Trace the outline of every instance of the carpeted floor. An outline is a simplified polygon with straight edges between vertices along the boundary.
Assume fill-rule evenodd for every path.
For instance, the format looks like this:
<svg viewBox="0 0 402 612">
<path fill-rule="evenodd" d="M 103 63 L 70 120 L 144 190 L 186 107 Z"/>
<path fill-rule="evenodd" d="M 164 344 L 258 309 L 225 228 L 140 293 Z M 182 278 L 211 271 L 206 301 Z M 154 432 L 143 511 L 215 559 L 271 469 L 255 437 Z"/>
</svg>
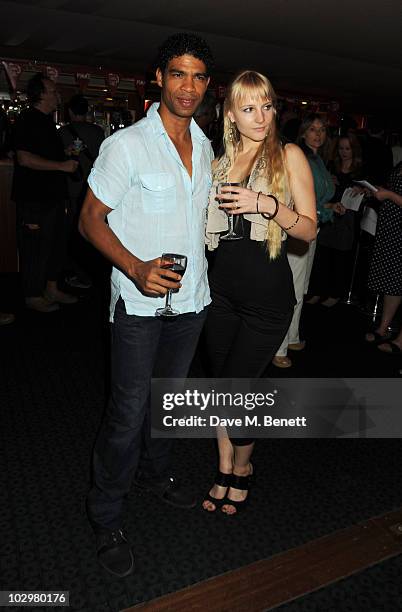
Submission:
<svg viewBox="0 0 402 612">
<path fill-rule="evenodd" d="M 137 572 L 126 579 L 113 579 L 98 566 L 94 552 L 94 539 L 85 517 L 84 502 L 89 483 L 91 450 L 104 406 L 108 383 L 108 329 L 106 321 L 106 297 L 93 289 L 83 294 L 78 305 L 63 308 L 57 313 L 43 315 L 18 309 L 18 302 L 0 303 L 0 307 L 17 308 L 17 323 L 0 328 L 0 560 L 0 590 L 70 590 L 70 609 L 79 612 L 114 612 L 274 554 L 365 519 L 402 506 L 402 491 L 399 486 L 402 445 L 399 440 L 259 440 L 255 451 L 256 483 L 248 511 L 234 519 L 205 513 L 200 508 L 181 512 L 133 489 L 127 505 L 126 528 L 134 546 Z M 294 368 L 282 371 L 270 366 L 267 376 L 344 377 L 399 377 L 400 359 L 381 354 L 361 341 L 368 320 L 354 307 L 338 306 L 328 311 L 318 306 L 305 308 L 303 325 L 308 344 L 305 351 L 293 355 Z M 402 609 L 400 578 L 402 559 L 398 557 L 279 609 L 288 611 L 394 611 Z M 210 488 L 215 470 L 215 453 L 213 440 L 180 440 L 175 444 L 174 461 L 175 472 L 199 497 Z M 203 356 L 200 352 L 193 363 L 193 376 L 201 376 Z"/>
</svg>

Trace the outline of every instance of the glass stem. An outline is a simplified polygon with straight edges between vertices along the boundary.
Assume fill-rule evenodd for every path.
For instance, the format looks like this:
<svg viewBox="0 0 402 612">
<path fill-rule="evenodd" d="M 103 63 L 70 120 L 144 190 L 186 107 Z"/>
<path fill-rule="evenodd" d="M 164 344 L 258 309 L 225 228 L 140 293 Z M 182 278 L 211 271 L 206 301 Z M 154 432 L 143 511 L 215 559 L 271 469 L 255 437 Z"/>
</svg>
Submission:
<svg viewBox="0 0 402 612">
<path fill-rule="evenodd" d="M 166 296 L 165 308 L 167 309 L 171 309 L 171 295 L 172 293 L 170 289 L 168 289 Z"/>
</svg>

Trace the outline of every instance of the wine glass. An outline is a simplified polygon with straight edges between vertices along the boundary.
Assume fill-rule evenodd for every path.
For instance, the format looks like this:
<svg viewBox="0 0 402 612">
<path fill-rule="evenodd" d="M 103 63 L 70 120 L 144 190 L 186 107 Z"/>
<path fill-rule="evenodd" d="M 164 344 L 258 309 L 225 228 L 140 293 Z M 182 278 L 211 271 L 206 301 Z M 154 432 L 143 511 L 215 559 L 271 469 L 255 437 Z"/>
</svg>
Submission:
<svg viewBox="0 0 402 612">
<path fill-rule="evenodd" d="M 233 214 L 229 213 L 227 209 L 223 209 L 227 215 L 228 219 L 229 228 L 228 232 L 220 236 L 220 240 L 238 240 L 243 238 L 243 232 L 238 232 L 238 222 L 236 225 L 236 232 L 234 229 L 234 219 Z M 224 187 L 239 187 L 242 185 L 238 182 L 226 182 L 217 184 L 217 191 L 218 195 L 224 196 L 218 201 L 226 203 L 229 202 L 233 202 L 233 198 L 230 197 L 231 192 L 227 192 L 222 195 L 221 188 Z M 237 222 L 240 216 L 236 216 L 236 220 Z"/>
<path fill-rule="evenodd" d="M 183 276 L 187 266 L 187 256 L 173 253 L 163 253 L 161 260 L 161 268 L 172 270 L 174 272 Z M 156 310 L 155 316 L 164 317 L 175 317 L 181 313 L 171 307 L 171 299 L 172 289 L 168 289 L 166 296 L 166 301 L 165 306 Z"/>
<path fill-rule="evenodd" d="M 72 173 L 69 174 L 69 177 L 71 180 L 76 182 L 83 181 L 83 172 L 80 163 L 80 153 L 86 148 L 83 142 L 77 137 L 73 140 L 73 144 L 69 148 L 69 154 L 71 158 L 78 163 L 77 169 Z"/>
</svg>

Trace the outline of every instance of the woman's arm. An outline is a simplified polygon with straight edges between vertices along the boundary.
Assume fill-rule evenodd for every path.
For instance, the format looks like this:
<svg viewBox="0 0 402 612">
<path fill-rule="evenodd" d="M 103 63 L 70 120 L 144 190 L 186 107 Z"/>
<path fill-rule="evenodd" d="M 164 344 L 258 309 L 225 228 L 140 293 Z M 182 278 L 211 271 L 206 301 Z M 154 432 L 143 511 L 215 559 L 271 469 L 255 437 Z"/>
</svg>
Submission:
<svg viewBox="0 0 402 612">
<path fill-rule="evenodd" d="M 371 192 L 371 195 L 375 197 L 377 200 L 382 201 L 387 199 L 390 200 L 397 205 L 402 207 L 402 196 L 392 191 L 379 187 L 377 191 L 375 192 Z"/>
<path fill-rule="evenodd" d="M 309 164 L 304 154 L 298 146 L 290 144 L 285 147 L 285 162 L 289 177 L 290 188 L 296 208 L 292 210 L 285 204 L 279 202 L 278 210 L 274 218 L 276 223 L 281 227 L 291 236 L 307 241 L 311 241 L 315 239 L 317 231 L 317 223 L 316 208 L 313 178 Z M 239 187 L 228 187 L 221 190 L 222 194 L 227 192 L 231 194 L 232 203 L 220 204 L 220 208 L 224 208 L 234 215 L 246 213 L 258 213 L 269 215 L 274 215 L 276 208 L 276 204 L 273 198 L 260 192 L 259 194 L 252 190 Z"/>
<path fill-rule="evenodd" d="M 310 241 L 316 239 L 317 229 L 317 219 L 316 202 L 312 172 L 306 157 L 300 147 L 294 144 L 287 144 L 284 149 L 285 163 L 288 172 L 290 187 L 295 206 L 294 211 L 287 210 L 290 214 L 290 224 L 282 224 L 278 219 L 278 222 L 284 229 L 296 221 L 298 214 L 300 217 L 296 225 L 286 233 L 292 236 L 306 241 Z"/>
</svg>

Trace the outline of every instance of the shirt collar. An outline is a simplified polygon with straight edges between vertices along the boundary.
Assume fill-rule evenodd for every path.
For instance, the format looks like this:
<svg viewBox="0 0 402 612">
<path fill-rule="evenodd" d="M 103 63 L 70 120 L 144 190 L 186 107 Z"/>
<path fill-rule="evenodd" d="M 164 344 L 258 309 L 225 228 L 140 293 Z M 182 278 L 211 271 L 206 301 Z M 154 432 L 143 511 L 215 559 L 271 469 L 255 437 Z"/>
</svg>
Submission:
<svg viewBox="0 0 402 612">
<path fill-rule="evenodd" d="M 147 113 L 147 117 L 151 122 L 152 127 L 156 137 L 163 134 L 167 134 L 166 130 L 158 111 L 160 104 L 155 102 L 149 109 Z M 193 118 L 190 123 L 190 132 L 193 140 L 194 138 L 202 142 L 207 138 L 203 131 L 202 131 Z"/>
</svg>

